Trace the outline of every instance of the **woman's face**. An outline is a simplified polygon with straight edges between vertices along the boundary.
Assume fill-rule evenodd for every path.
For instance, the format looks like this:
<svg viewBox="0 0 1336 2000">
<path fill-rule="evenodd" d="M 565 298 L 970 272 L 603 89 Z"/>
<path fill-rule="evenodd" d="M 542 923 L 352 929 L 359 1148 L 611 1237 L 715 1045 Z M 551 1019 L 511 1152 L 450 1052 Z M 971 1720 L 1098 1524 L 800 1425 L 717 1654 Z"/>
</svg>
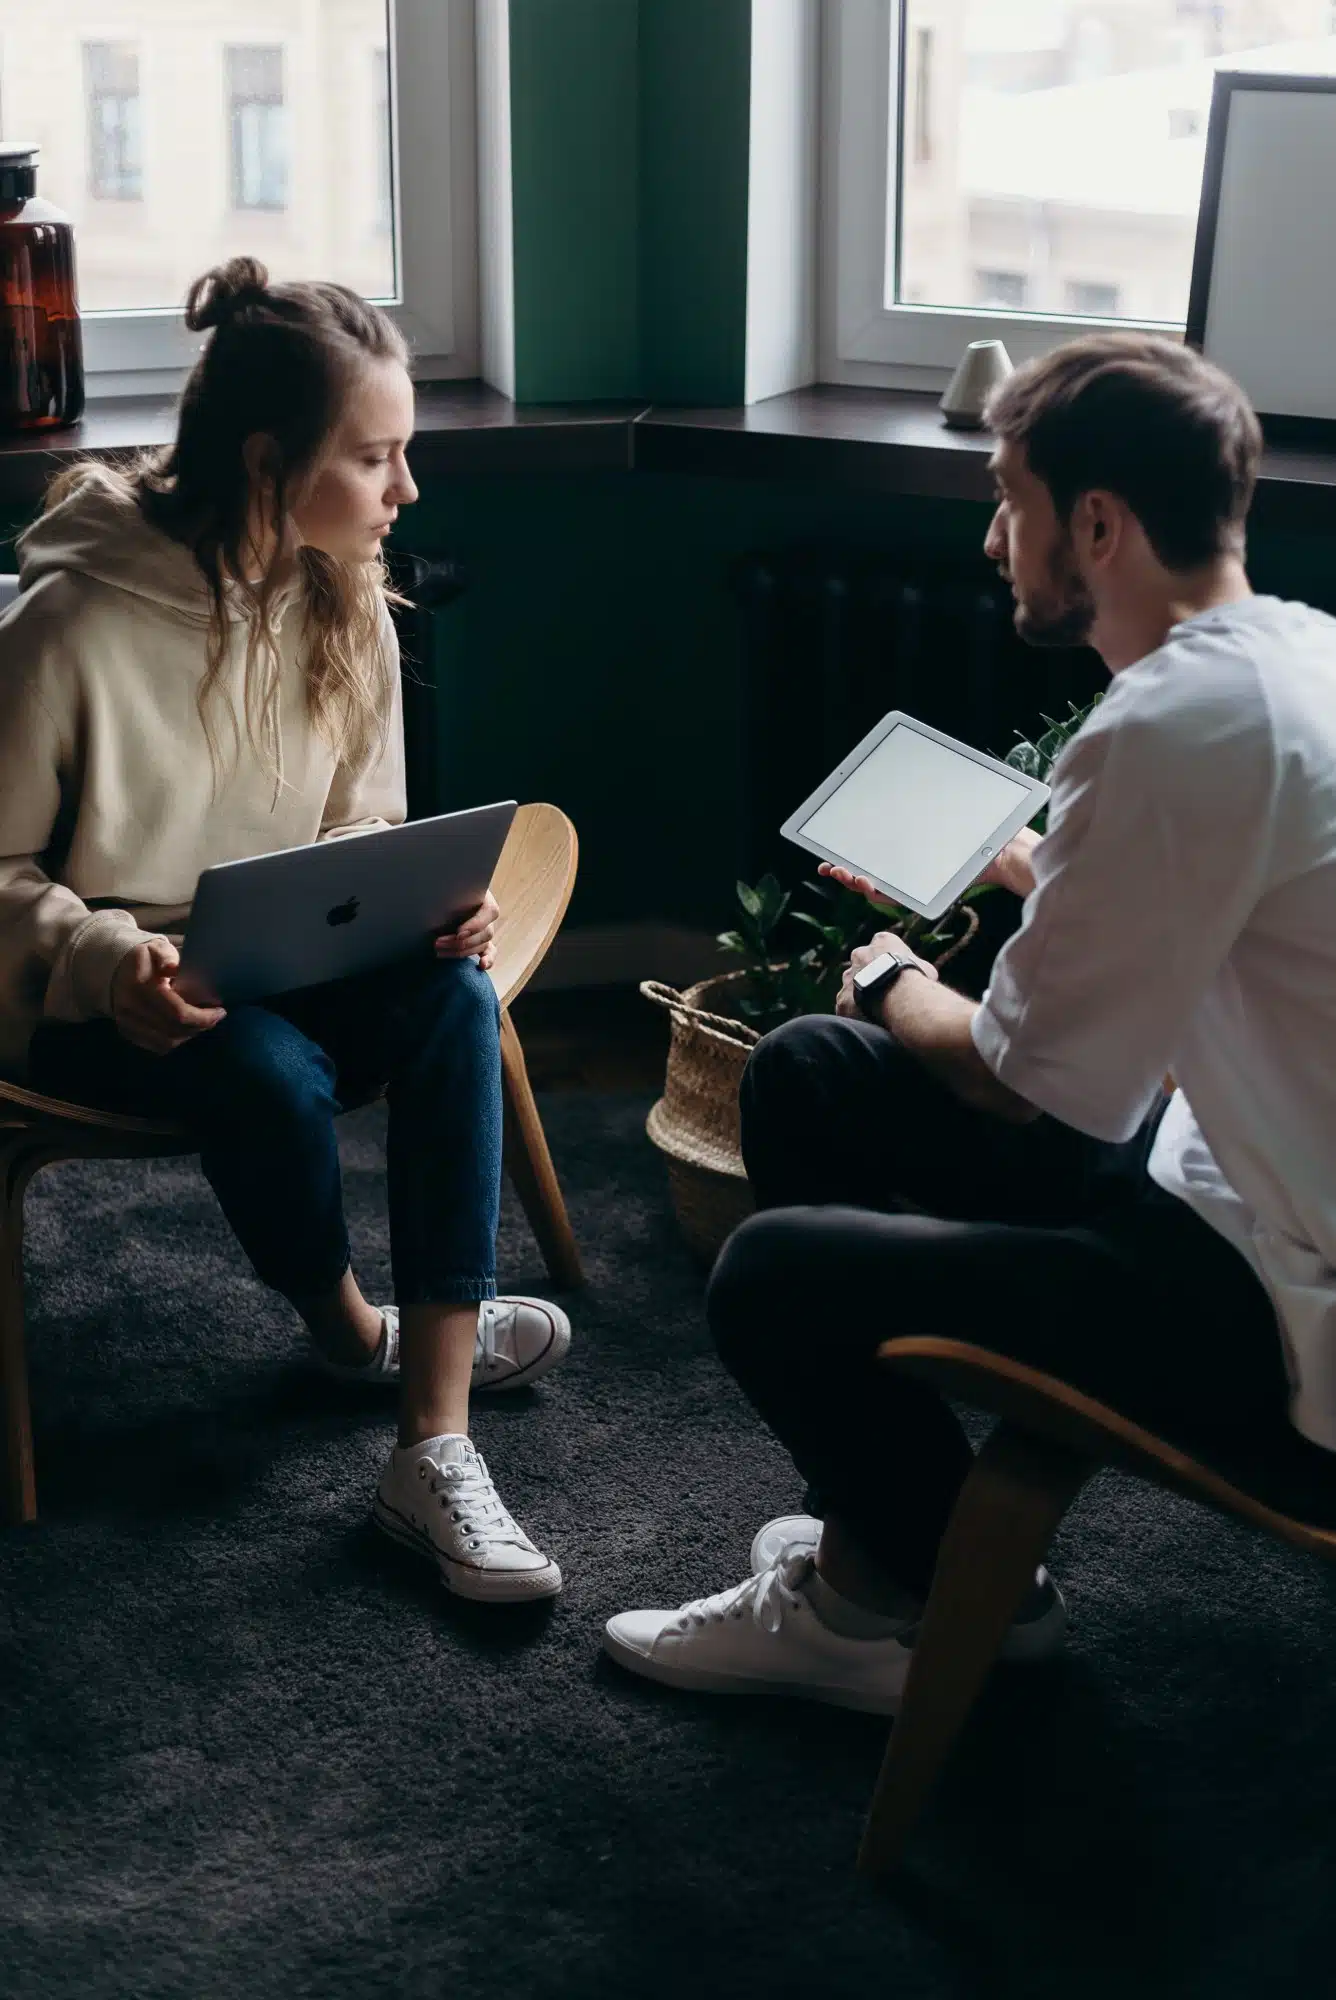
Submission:
<svg viewBox="0 0 1336 2000">
<path fill-rule="evenodd" d="M 419 495 L 404 456 L 414 428 L 414 391 L 406 370 L 396 361 L 369 362 L 354 381 L 339 421 L 311 485 L 292 510 L 292 520 L 301 542 L 347 564 L 372 561 L 402 506 L 411 505 Z"/>
</svg>

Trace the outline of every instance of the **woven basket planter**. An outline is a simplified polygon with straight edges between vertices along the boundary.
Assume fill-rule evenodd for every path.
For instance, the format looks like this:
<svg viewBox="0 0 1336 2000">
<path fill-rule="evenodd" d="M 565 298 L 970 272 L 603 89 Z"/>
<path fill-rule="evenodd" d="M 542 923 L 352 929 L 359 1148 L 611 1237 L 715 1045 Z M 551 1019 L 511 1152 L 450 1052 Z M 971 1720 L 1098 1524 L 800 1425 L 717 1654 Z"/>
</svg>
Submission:
<svg viewBox="0 0 1336 2000">
<path fill-rule="evenodd" d="M 641 984 L 642 995 L 670 1013 L 671 1037 L 663 1095 L 652 1108 L 647 1123 L 648 1136 L 665 1157 L 673 1205 L 685 1241 L 698 1260 L 711 1263 L 728 1236 L 755 1208 L 741 1158 L 738 1093 L 744 1067 L 759 1034 L 727 1011 L 747 979 L 745 971 L 719 975 L 681 991 L 650 980 Z"/>
<path fill-rule="evenodd" d="M 714 976 L 681 991 L 652 980 L 641 983 L 640 991 L 648 1000 L 670 1012 L 671 1034 L 664 1093 L 651 1110 L 646 1126 L 650 1139 L 665 1157 L 675 1212 L 688 1247 L 703 1262 L 712 1262 L 729 1235 L 754 1211 L 754 1198 L 742 1163 L 738 1096 L 741 1077 L 759 1033 L 732 1012 L 744 991 L 749 974 L 744 970 Z M 969 905 L 958 907 L 959 934 L 933 960 L 940 970 L 978 933 L 978 917 Z"/>
</svg>

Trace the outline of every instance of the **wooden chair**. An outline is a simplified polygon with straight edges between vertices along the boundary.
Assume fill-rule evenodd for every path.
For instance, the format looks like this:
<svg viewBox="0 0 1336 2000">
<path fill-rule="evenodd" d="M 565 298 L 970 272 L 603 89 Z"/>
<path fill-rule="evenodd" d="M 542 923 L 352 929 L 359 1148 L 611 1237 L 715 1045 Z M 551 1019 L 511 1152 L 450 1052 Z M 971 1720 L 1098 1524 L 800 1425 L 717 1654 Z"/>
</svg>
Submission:
<svg viewBox="0 0 1336 2000">
<path fill-rule="evenodd" d="M 508 1010 L 542 961 L 562 921 L 574 884 L 579 854 L 575 830 L 562 811 L 545 803 L 519 808 L 492 884 L 504 914 L 492 976 L 500 999 L 506 1166 L 555 1284 L 566 1287 L 582 1283 L 580 1258 L 527 1074 L 522 1048 Z M 196 1146 L 184 1128 L 50 1099 L 0 1080 L 0 1414 L 3 1418 L 5 1519 L 16 1522 L 36 1519 L 36 1491 L 25 1349 L 22 1242 L 25 1191 L 34 1174 L 54 1162 L 73 1159 L 126 1159 L 189 1154 Z"/>
<path fill-rule="evenodd" d="M 1302 1549 L 1336 1560 L 1336 1457 L 1317 1451 L 1278 1419 L 1269 1436 L 1183 1450 L 1094 1398 L 1035 1368 L 960 1340 L 906 1336 L 885 1343 L 879 1352 L 885 1365 L 926 1382 L 942 1393 L 996 1412 L 1001 1420 L 980 1452 L 947 1527 L 900 1711 L 892 1729 L 859 1853 L 860 1872 L 882 1879 L 898 1865 L 918 1814 L 1000 1650 L 1006 1631 L 1064 1515 L 1086 1479 L 1103 1465 L 1117 1466 L 1184 1496 L 1237 1516 Z"/>
</svg>

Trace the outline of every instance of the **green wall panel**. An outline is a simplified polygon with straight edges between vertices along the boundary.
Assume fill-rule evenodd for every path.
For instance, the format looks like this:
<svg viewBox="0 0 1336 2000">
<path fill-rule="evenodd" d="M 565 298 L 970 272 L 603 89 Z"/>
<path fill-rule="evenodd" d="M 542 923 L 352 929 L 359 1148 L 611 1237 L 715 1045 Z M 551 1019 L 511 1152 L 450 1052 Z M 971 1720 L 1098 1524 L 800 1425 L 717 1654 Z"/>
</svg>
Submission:
<svg viewBox="0 0 1336 2000">
<path fill-rule="evenodd" d="M 639 394 L 639 286 L 638 0 L 510 0 L 516 399 L 533 402 L 633 398 Z"/>
<path fill-rule="evenodd" d="M 640 124 L 640 301 L 642 394 L 659 403 L 731 404 L 743 401 L 745 373 L 747 223 L 750 110 L 751 0 L 641 0 L 639 52 Z"/>
</svg>

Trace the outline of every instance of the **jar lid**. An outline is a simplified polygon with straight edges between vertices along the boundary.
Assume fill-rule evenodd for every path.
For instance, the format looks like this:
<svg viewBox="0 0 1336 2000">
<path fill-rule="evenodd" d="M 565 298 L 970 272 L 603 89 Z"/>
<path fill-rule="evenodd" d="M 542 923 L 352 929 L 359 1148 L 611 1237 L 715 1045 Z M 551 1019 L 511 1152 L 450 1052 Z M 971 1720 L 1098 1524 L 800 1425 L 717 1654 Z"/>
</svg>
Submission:
<svg viewBox="0 0 1336 2000">
<path fill-rule="evenodd" d="M 36 192 L 36 163 L 40 149 L 36 142 L 0 141 L 0 201 L 7 204 L 27 199 Z"/>
</svg>

